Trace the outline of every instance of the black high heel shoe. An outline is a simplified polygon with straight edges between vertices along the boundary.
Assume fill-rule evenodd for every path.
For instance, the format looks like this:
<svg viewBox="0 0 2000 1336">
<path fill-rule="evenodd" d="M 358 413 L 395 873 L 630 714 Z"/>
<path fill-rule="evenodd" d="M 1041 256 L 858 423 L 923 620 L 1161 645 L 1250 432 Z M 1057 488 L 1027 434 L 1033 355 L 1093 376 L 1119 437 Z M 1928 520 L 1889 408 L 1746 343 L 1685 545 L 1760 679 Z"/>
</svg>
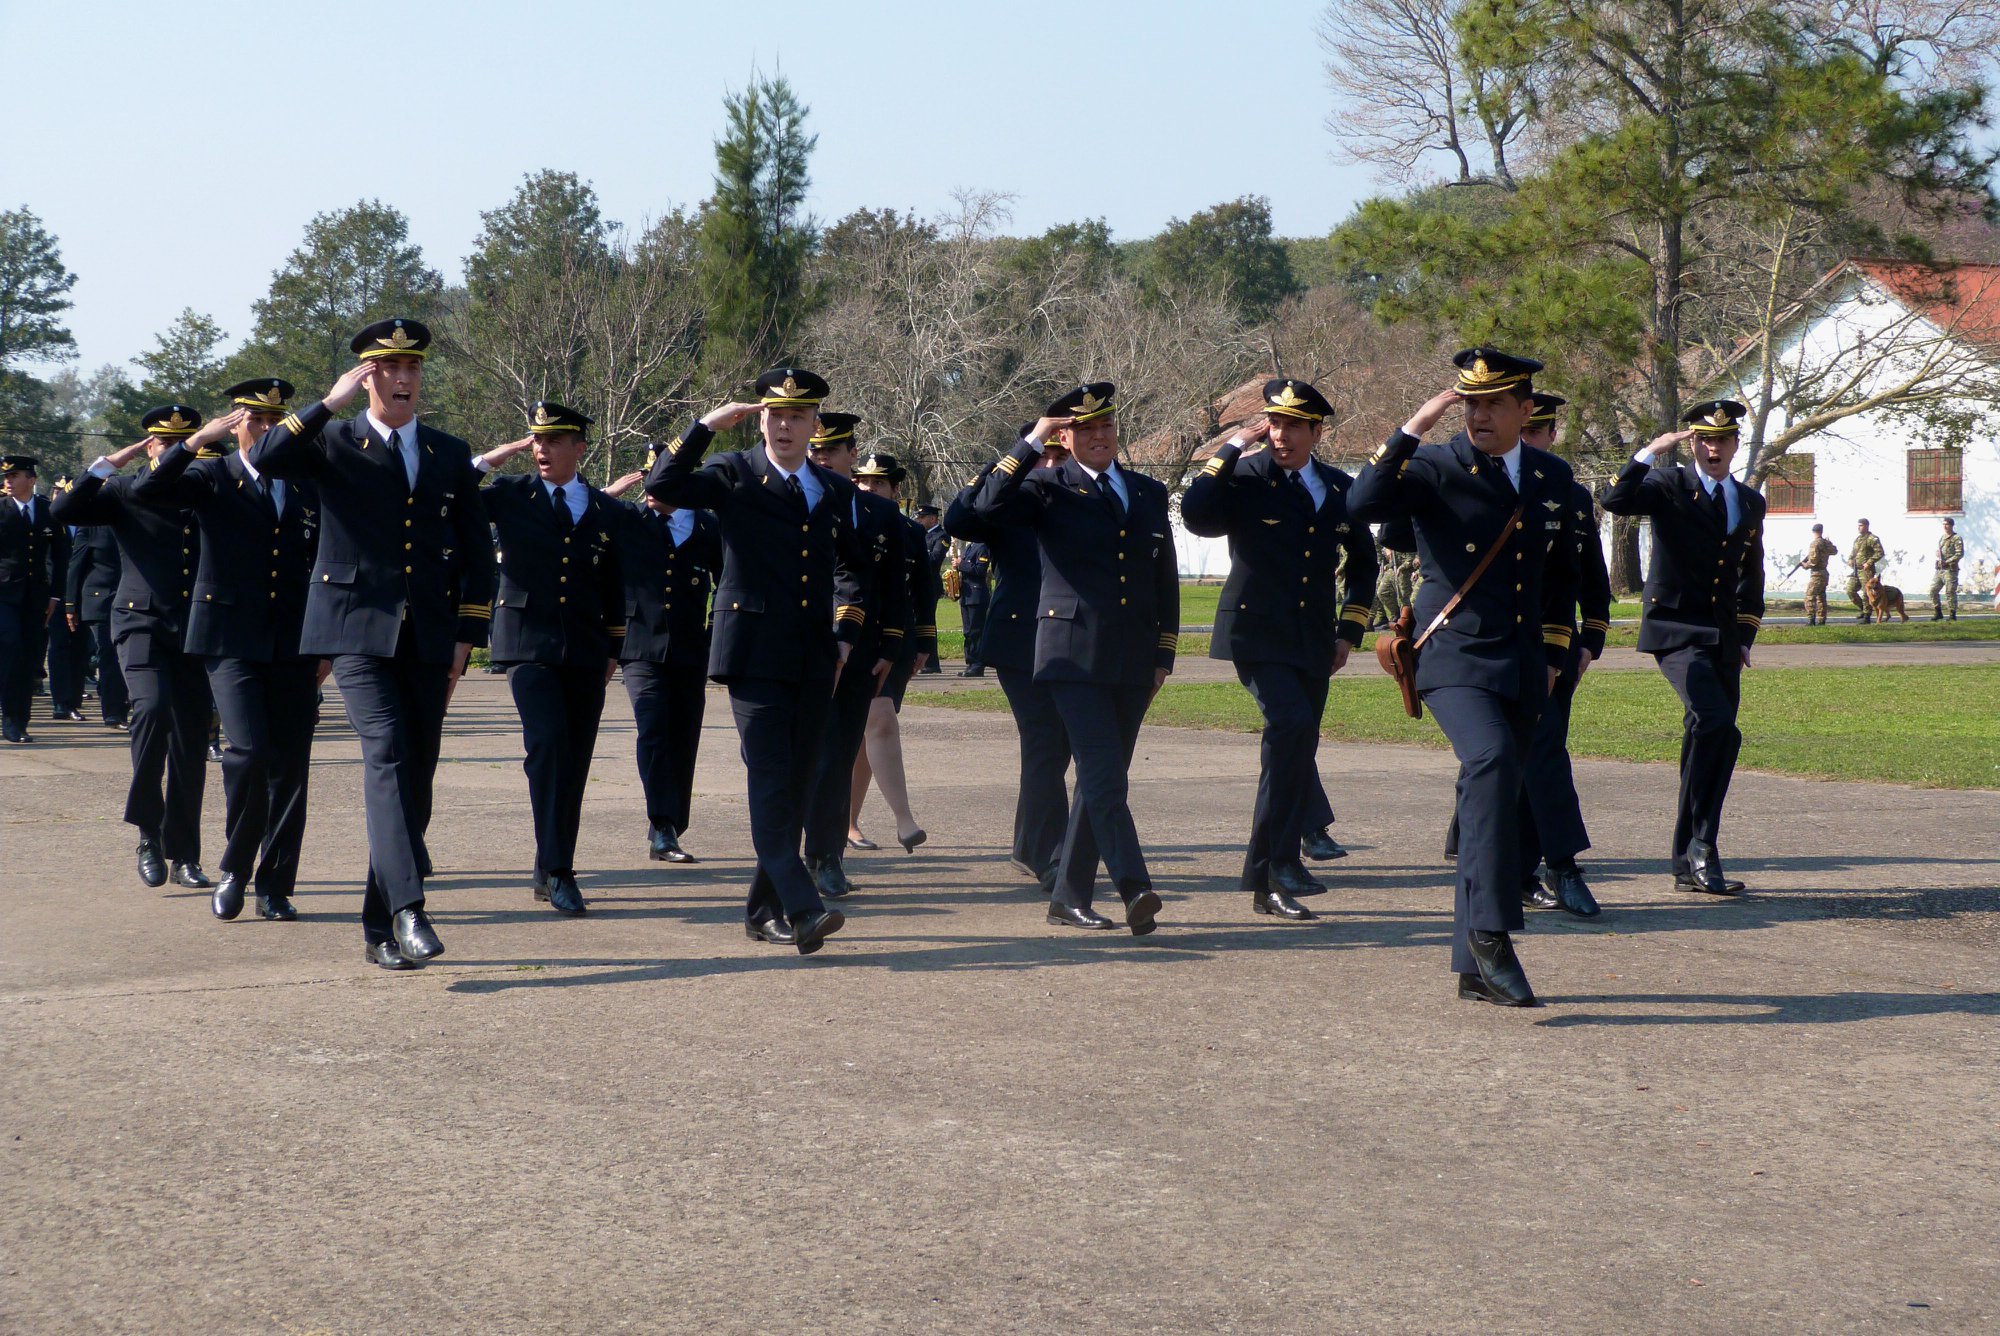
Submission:
<svg viewBox="0 0 2000 1336">
<path fill-rule="evenodd" d="M 849 836 L 846 841 L 849 847 L 857 850 L 870 851 L 879 849 L 879 845 L 864 835 L 859 837 Z"/>
<path fill-rule="evenodd" d="M 896 837 L 898 842 L 903 848 L 906 853 L 912 853 L 916 847 L 926 842 L 928 838 L 927 832 L 920 828 L 906 838 L 899 833 Z"/>
</svg>

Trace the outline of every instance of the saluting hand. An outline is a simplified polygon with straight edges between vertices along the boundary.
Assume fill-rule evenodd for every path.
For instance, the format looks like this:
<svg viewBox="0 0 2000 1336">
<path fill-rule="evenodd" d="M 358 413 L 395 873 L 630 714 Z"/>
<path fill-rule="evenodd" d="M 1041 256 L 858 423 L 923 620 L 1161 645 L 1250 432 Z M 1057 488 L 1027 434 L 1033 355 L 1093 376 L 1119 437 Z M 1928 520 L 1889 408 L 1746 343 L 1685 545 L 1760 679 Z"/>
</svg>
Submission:
<svg viewBox="0 0 2000 1336">
<path fill-rule="evenodd" d="M 646 475 L 643 471 L 634 471 L 614 480 L 604 488 L 606 493 L 615 497 L 620 496 L 642 481 Z"/>
<path fill-rule="evenodd" d="M 1058 431 L 1075 425 L 1075 418 L 1071 416 L 1044 416 L 1038 420 L 1026 439 L 1029 443 L 1038 447 L 1044 444 Z"/>
<path fill-rule="evenodd" d="M 376 376 L 379 368 L 375 362 L 362 362 L 341 375 L 322 401 L 329 412 L 336 413 Z"/>
<path fill-rule="evenodd" d="M 1641 452 L 1657 459 L 1662 459 L 1678 444 L 1693 437 L 1694 433 L 1692 429 L 1664 433 L 1654 438 Z"/>
<path fill-rule="evenodd" d="M 730 429 L 747 418 L 761 411 L 762 405 L 755 403 L 729 402 L 713 410 L 701 419 L 702 424 L 715 433 Z"/>
<path fill-rule="evenodd" d="M 1234 438 L 1238 445 L 1248 453 L 1259 453 L 1248 448 L 1261 442 L 1267 445 L 1270 437 L 1270 425 L 1268 417 L 1263 417 L 1253 424 L 1246 425 Z"/>
<path fill-rule="evenodd" d="M 1451 408 L 1460 401 L 1456 388 L 1443 391 L 1434 396 L 1418 409 L 1401 429 L 1405 435 L 1421 439 L 1443 416 Z"/>
<path fill-rule="evenodd" d="M 490 450 L 482 457 L 490 468 L 496 468 L 513 457 L 532 447 L 534 439 L 530 436 L 505 443 Z"/>
<path fill-rule="evenodd" d="M 149 437 L 133 443 L 106 456 L 106 461 L 113 469 L 121 469 L 136 459 L 144 456 L 149 444 Z"/>
<path fill-rule="evenodd" d="M 198 454 L 202 448 L 226 438 L 247 415 L 247 410 L 240 407 L 231 412 L 207 422 L 186 441 L 187 447 Z"/>
</svg>

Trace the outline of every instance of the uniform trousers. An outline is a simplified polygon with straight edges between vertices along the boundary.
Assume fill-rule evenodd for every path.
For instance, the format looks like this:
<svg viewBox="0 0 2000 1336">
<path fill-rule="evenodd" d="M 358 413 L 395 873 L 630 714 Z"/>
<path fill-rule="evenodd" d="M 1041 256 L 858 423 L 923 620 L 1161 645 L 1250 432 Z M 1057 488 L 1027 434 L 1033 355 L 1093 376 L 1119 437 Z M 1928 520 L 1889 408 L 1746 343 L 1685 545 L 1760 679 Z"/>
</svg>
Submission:
<svg viewBox="0 0 2000 1336">
<path fill-rule="evenodd" d="M 987 618 L 987 603 L 983 600 L 979 602 L 961 602 L 965 659 L 968 667 L 978 667 L 984 664 L 982 641 Z"/>
<path fill-rule="evenodd" d="M 806 808 L 803 847 L 807 857 L 824 858 L 842 854 L 849 826 L 854 765 L 864 740 L 870 706 L 877 689 L 875 677 L 852 658 L 835 687 L 826 718 L 826 736 L 821 746 Z"/>
<path fill-rule="evenodd" d="M 1479 687 L 1433 687 L 1422 698 L 1446 735 L 1460 764 L 1455 812 L 1461 835 L 1456 877 L 1452 970 L 1463 975 L 1478 972 L 1469 945 L 1469 932 L 1515 932 L 1524 926 L 1520 893 L 1520 848 L 1518 818 L 1525 767 L 1538 707 Z"/>
<path fill-rule="evenodd" d="M 364 804 L 369 851 L 362 909 L 363 936 L 371 943 L 389 941 L 394 914 L 424 905 L 423 879 L 420 872 L 449 687 L 449 664 L 424 662 L 419 656 L 413 626 L 403 622 L 394 656 L 343 654 L 332 658 L 333 677 L 341 691 L 348 719 L 360 742 L 364 767 Z"/>
<path fill-rule="evenodd" d="M 1741 656 L 1736 646 L 1696 646 L 1654 656 L 1684 705 L 1684 727 L 1681 751 L 1679 799 L 1672 848 L 1675 871 L 1687 871 L 1687 848 L 1692 839 L 1716 848 L 1721 813 L 1743 738 L 1736 722 L 1741 692 Z"/>
<path fill-rule="evenodd" d="M 1243 889 L 1263 891 L 1270 867 L 1300 862 L 1300 840 L 1325 798 L 1318 779 L 1317 750 L 1330 677 L 1281 662 L 1236 662 L 1236 674 L 1256 702 L 1264 719 L 1260 751 L 1260 772 L 1251 833 L 1241 876 Z"/>
<path fill-rule="evenodd" d="M 1020 775 L 1014 822 L 1013 857 L 1044 875 L 1057 864 L 1070 814 L 1066 775 L 1072 759 L 1067 733 L 1048 686 L 1034 682 L 1031 669 L 998 668 L 997 675 L 1016 725 L 1020 752 Z"/>
<path fill-rule="evenodd" d="M 144 832 L 158 836 L 162 856 L 170 862 L 199 862 L 201 839 L 200 816 L 206 777 L 206 747 L 212 701 L 201 659 L 183 652 L 176 637 L 135 630 L 120 638 L 116 649 L 130 697 L 130 742 L 133 772 L 124 819 Z"/>
<path fill-rule="evenodd" d="M 46 600 L 31 608 L 24 591 L 18 598 L 0 597 L 0 716 L 8 724 L 26 731 L 30 718 L 38 659 L 36 648 L 41 628 L 39 620 L 47 605 Z"/>
<path fill-rule="evenodd" d="M 52 710 L 80 711 L 90 645 L 88 629 L 71 630 L 60 608 L 46 624 L 49 688 Z"/>
<path fill-rule="evenodd" d="M 1956 618 L 1957 612 L 1959 575 L 1956 565 L 1936 571 L 1931 585 L 1930 595 L 1935 613 Z"/>
<path fill-rule="evenodd" d="M 225 846 L 220 865 L 222 872 L 254 885 L 261 894 L 290 896 L 294 888 L 306 819 L 311 747 L 318 720 L 316 658 L 291 657 L 273 662 L 210 656 L 204 663 L 226 742 L 221 767 L 225 798 Z"/>
<path fill-rule="evenodd" d="M 97 664 L 97 693 L 102 718 L 107 722 L 127 719 L 130 711 L 129 692 L 119 662 L 108 621 L 96 621 L 82 624 L 90 637 Z"/>
<path fill-rule="evenodd" d="M 607 688 L 603 664 L 569 665 L 516 661 L 507 665 L 507 679 L 523 726 L 524 758 L 536 839 L 536 867 L 545 874 L 575 876 L 574 859 L 582 805 Z"/>
<path fill-rule="evenodd" d="M 1065 831 L 1052 903 L 1088 909 L 1100 859 L 1123 901 L 1152 886 L 1129 805 L 1129 769 L 1142 722 L 1153 693 L 1152 683 L 1104 684 L 1059 681 L 1046 683 L 1061 719 L 1077 768 L 1077 790 Z"/>
<path fill-rule="evenodd" d="M 782 914 L 789 918 L 822 910 L 825 905 L 800 855 L 807 801 L 825 739 L 833 686 L 830 676 L 812 675 L 803 680 L 735 679 L 727 684 L 746 771 L 751 832 L 757 865 L 746 903 L 746 917 L 753 924 Z"/>
<path fill-rule="evenodd" d="M 691 815 L 691 795 L 706 700 L 705 664 L 679 665 L 631 659 L 620 666 L 635 719 L 637 764 L 645 797 L 649 826 L 681 834 L 686 832 Z"/>
<path fill-rule="evenodd" d="M 1522 881 L 1532 878 L 1539 863 L 1546 857 L 1552 867 L 1570 862 L 1590 845 L 1575 786 L 1567 738 L 1577 679 L 1573 671 L 1565 671 L 1548 697 L 1530 740 L 1520 813 Z"/>
</svg>

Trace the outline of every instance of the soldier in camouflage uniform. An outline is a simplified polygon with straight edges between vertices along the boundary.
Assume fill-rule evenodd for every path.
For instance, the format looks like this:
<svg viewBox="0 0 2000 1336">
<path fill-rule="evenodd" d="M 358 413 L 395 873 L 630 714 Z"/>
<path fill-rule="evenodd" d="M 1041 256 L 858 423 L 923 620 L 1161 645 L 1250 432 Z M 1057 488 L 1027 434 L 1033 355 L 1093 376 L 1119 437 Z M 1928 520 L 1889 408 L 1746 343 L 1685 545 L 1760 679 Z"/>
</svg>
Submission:
<svg viewBox="0 0 2000 1336">
<path fill-rule="evenodd" d="M 1805 608 L 1809 625 L 1826 625 L 1828 609 L 1826 595 L 1828 580 L 1828 562 L 1838 551 L 1837 546 L 1824 537 L 1824 525 L 1815 523 L 1812 527 L 1813 537 L 1801 562 L 1808 575 L 1805 598 Z"/>
<path fill-rule="evenodd" d="M 1388 552 L 1377 539 L 1376 548 L 1378 575 L 1370 618 L 1370 628 L 1383 627 L 1393 621 L 1406 601 L 1398 577 L 1401 562 L 1398 554 Z"/>
<path fill-rule="evenodd" d="M 1964 556 L 1964 540 L 1955 533 L 1955 525 L 1953 519 L 1945 518 L 1935 561 L 1935 572 L 1930 591 L 1933 604 L 1933 620 L 1945 619 L 1956 620 L 1959 566 Z"/>
<path fill-rule="evenodd" d="M 1857 536 L 1845 560 L 1851 569 L 1846 588 L 1847 596 L 1857 610 L 1857 622 L 1868 623 L 1873 620 L 1869 611 L 1864 587 L 1869 580 L 1877 575 L 1880 564 L 1885 561 L 1886 555 L 1880 540 L 1870 531 L 1868 519 L 1859 519 Z"/>
</svg>

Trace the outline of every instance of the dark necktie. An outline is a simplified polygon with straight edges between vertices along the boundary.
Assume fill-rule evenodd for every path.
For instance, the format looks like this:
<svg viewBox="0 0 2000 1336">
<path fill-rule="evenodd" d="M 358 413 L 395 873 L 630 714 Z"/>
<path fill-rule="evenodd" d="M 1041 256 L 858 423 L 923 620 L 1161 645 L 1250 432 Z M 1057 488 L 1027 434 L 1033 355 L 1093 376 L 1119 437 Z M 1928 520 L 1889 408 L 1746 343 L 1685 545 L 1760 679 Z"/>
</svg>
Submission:
<svg viewBox="0 0 2000 1336">
<path fill-rule="evenodd" d="M 268 476 L 259 475 L 256 481 L 260 495 L 266 507 L 276 514 L 277 509 L 271 481 Z"/>
<path fill-rule="evenodd" d="M 1313 503 L 1310 489 L 1304 482 L 1302 471 L 1289 471 L 1289 476 L 1293 487 L 1306 501 L 1310 507 Z"/>
<path fill-rule="evenodd" d="M 1114 515 L 1121 523 L 1126 517 L 1127 511 L 1124 503 L 1119 497 L 1109 472 L 1099 476 L 1099 484 L 1108 501 Z"/>
<path fill-rule="evenodd" d="M 1719 524 L 1727 531 L 1728 525 L 1727 506 L 1721 490 L 1721 484 L 1718 483 L 1711 487 L 1704 485 L 1705 498 L 1711 513 Z"/>
<path fill-rule="evenodd" d="M 787 480 L 788 490 L 803 508 L 809 511 L 810 507 L 806 493 L 801 480 L 797 474 L 791 474 Z"/>
<path fill-rule="evenodd" d="M 549 495 L 560 528 L 568 529 L 573 526 L 572 514 L 566 499 L 566 485 L 554 489 Z"/>
</svg>

